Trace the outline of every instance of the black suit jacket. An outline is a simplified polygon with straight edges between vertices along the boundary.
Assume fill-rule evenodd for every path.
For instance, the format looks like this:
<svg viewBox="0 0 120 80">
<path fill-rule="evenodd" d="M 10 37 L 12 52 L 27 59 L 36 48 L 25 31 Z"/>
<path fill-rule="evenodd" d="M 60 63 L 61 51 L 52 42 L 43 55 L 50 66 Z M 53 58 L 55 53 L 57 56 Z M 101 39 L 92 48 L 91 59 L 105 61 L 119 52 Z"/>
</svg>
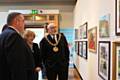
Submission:
<svg viewBox="0 0 120 80">
<path fill-rule="evenodd" d="M 9 27 L 5 29 L 0 36 L 0 80 L 33 80 L 34 77 L 33 76 L 34 72 L 33 74 L 33 69 L 35 65 L 34 66 L 34 61 L 32 53 L 30 49 L 26 43 L 25 42 L 23 38 L 13 29 Z"/>
<path fill-rule="evenodd" d="M 43 61 L 47 70 L 48 68 L 49 70 L 52 69 L 57 70 L 66 69 L 67 66 L 68 68 L 69 60 L 69 51 L 68 44 L 64 35 L 62 34 L 61 33 L 61 38 L 57 46 L 59 49 L 59 51 L 58 52 L 54 52 L 53 49 L 54 46 L 50 45 L 52 44 L 49 44 L 45 37 L 41 40 L 40 45 L 40 56 L 41 58 L 40 57 L 41 61 Z M 50 40 L 49 41 L 53 42 L 51 36 L 49 35 L 46 37 Z M 57 33 L 57 40 L 59 36 Z"/>
<path fill-rule="evenodd" d="M 40 61 L 39 58 L 40 54 L 40 50 L 37 43 L 33 43 L 32 49 L 35 62 L 35 66 L 38 67 L 40 67 L 40 63 L 39 65 Z"/>
</svg>

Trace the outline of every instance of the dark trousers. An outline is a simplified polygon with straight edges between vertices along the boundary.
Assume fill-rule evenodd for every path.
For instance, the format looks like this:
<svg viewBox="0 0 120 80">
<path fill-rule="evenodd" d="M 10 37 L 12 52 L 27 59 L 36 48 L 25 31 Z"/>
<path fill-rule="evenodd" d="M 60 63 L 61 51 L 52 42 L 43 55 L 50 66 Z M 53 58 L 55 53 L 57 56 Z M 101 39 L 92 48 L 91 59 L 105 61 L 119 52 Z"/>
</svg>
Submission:
<svg viewBox="0 0 120 80">
<path fill-rule="evenodd" d="M 58 80 L 68 80 L 68 67 L 66 68 L 64 68 L 60 67 L 63 69 L 52 70 L 54 69 L 46 69 L 46 72 L 48 80 L 57 80 L 57 76 L 58 76 Z"/>
<path fill-rule="evenodd" d="M 38 72 L 35 72 L 34 77 L 35 80 L 38 80 L 38 74 L 39 76 Z"/>
</svg>

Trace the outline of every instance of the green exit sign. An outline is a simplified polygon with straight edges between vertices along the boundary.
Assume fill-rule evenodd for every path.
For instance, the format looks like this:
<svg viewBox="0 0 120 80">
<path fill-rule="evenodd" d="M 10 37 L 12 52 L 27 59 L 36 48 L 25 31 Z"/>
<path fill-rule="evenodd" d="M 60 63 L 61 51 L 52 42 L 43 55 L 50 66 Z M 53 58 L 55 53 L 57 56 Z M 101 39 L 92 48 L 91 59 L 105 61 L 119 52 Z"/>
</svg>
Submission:
<svg viewBox="0 0 120 80">
<path fill-rule="evenodd" d="M 32 14 L 38 14 L 38 10 L 32 10 Z"/>
</svg>

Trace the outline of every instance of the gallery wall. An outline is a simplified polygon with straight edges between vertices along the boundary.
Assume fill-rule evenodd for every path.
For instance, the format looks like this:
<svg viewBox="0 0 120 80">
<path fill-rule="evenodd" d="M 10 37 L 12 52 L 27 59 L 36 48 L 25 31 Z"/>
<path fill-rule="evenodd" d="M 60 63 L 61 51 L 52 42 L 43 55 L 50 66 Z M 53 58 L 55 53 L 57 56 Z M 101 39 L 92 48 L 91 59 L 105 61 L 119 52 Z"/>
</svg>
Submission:
<svg viewBox="0 0 120 80">
<path fill-rule="evenodd" d="M 88 31 L 93 28 L 96 27 L 97 27 L 97 35 L 96 33 L 97 39 L 96 52 L 94 52 L 90 51 L 89 46 L 87 46 L 87 59 L 86 59 L 75 53 L 74 56 L 74 62 L 80 74 L 83 79 L 84 80 L 104 80 L 102 79 L 111 80 L 107 77 L 110 77 L 111 79 L 112 80 L 112 41 L 113 42 L 117 40 L 118 42 L 120 39 L 119 39 L 120 37 L 118 36 L 116 36 L 115 31 L 115 1 L 117 0 L 77 0 L 77 1 L 74 11 L 74 28 L 77 29 L 86 22 L 88 23 L 87 31 Z M 110 68 L 110 75 L 106 77 L 103 74 L 102 76 L 99 70 L 98 72 L 99 63 L 98 58 L 99 60 L 98 54 L 100 54 L 98 50 L 99 50 L 99 41 L 104 41 L 102 42 L 109 41 L 111 45 L 109 50 L 110 54 L 110 59 L 109 57 L 110 61 L 110 65 L 109 64 L 109 63 L 106 63 L 110 66 L 107 66 L 108 67 Z M 108 17 L 109 22 L 109 26 L 108 31 L 109 31 L 109 35 L 108 37 L 100 38 L 99 35 L 99 26 L 101 18 L 103 19 L 105 15 L 109 15 L 109 19 Z M 89 42 L 88 39 L 88 35 L 86 39 L 79 39 L 79 38 L 74 41 L 85 41 Z"/>
</svg>

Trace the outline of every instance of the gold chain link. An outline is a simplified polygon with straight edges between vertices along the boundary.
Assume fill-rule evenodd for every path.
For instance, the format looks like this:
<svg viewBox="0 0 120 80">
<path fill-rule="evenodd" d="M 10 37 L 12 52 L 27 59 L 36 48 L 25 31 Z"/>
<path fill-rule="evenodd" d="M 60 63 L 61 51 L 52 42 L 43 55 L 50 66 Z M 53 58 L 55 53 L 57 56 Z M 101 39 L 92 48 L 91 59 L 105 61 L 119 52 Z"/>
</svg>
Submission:
<svg viewBox="0 0 120 80">
<path fill-rule="evenodd" d="M 59 36 L 58 40 L 55 44 L 51 42 L 50 43 L 50 39 L 49 41 L 46 35 L 45 37 L 49 44 L 53 46 L 57 46 L 61 38 L 61 34 L 58 34 Z"/>
</svg>

